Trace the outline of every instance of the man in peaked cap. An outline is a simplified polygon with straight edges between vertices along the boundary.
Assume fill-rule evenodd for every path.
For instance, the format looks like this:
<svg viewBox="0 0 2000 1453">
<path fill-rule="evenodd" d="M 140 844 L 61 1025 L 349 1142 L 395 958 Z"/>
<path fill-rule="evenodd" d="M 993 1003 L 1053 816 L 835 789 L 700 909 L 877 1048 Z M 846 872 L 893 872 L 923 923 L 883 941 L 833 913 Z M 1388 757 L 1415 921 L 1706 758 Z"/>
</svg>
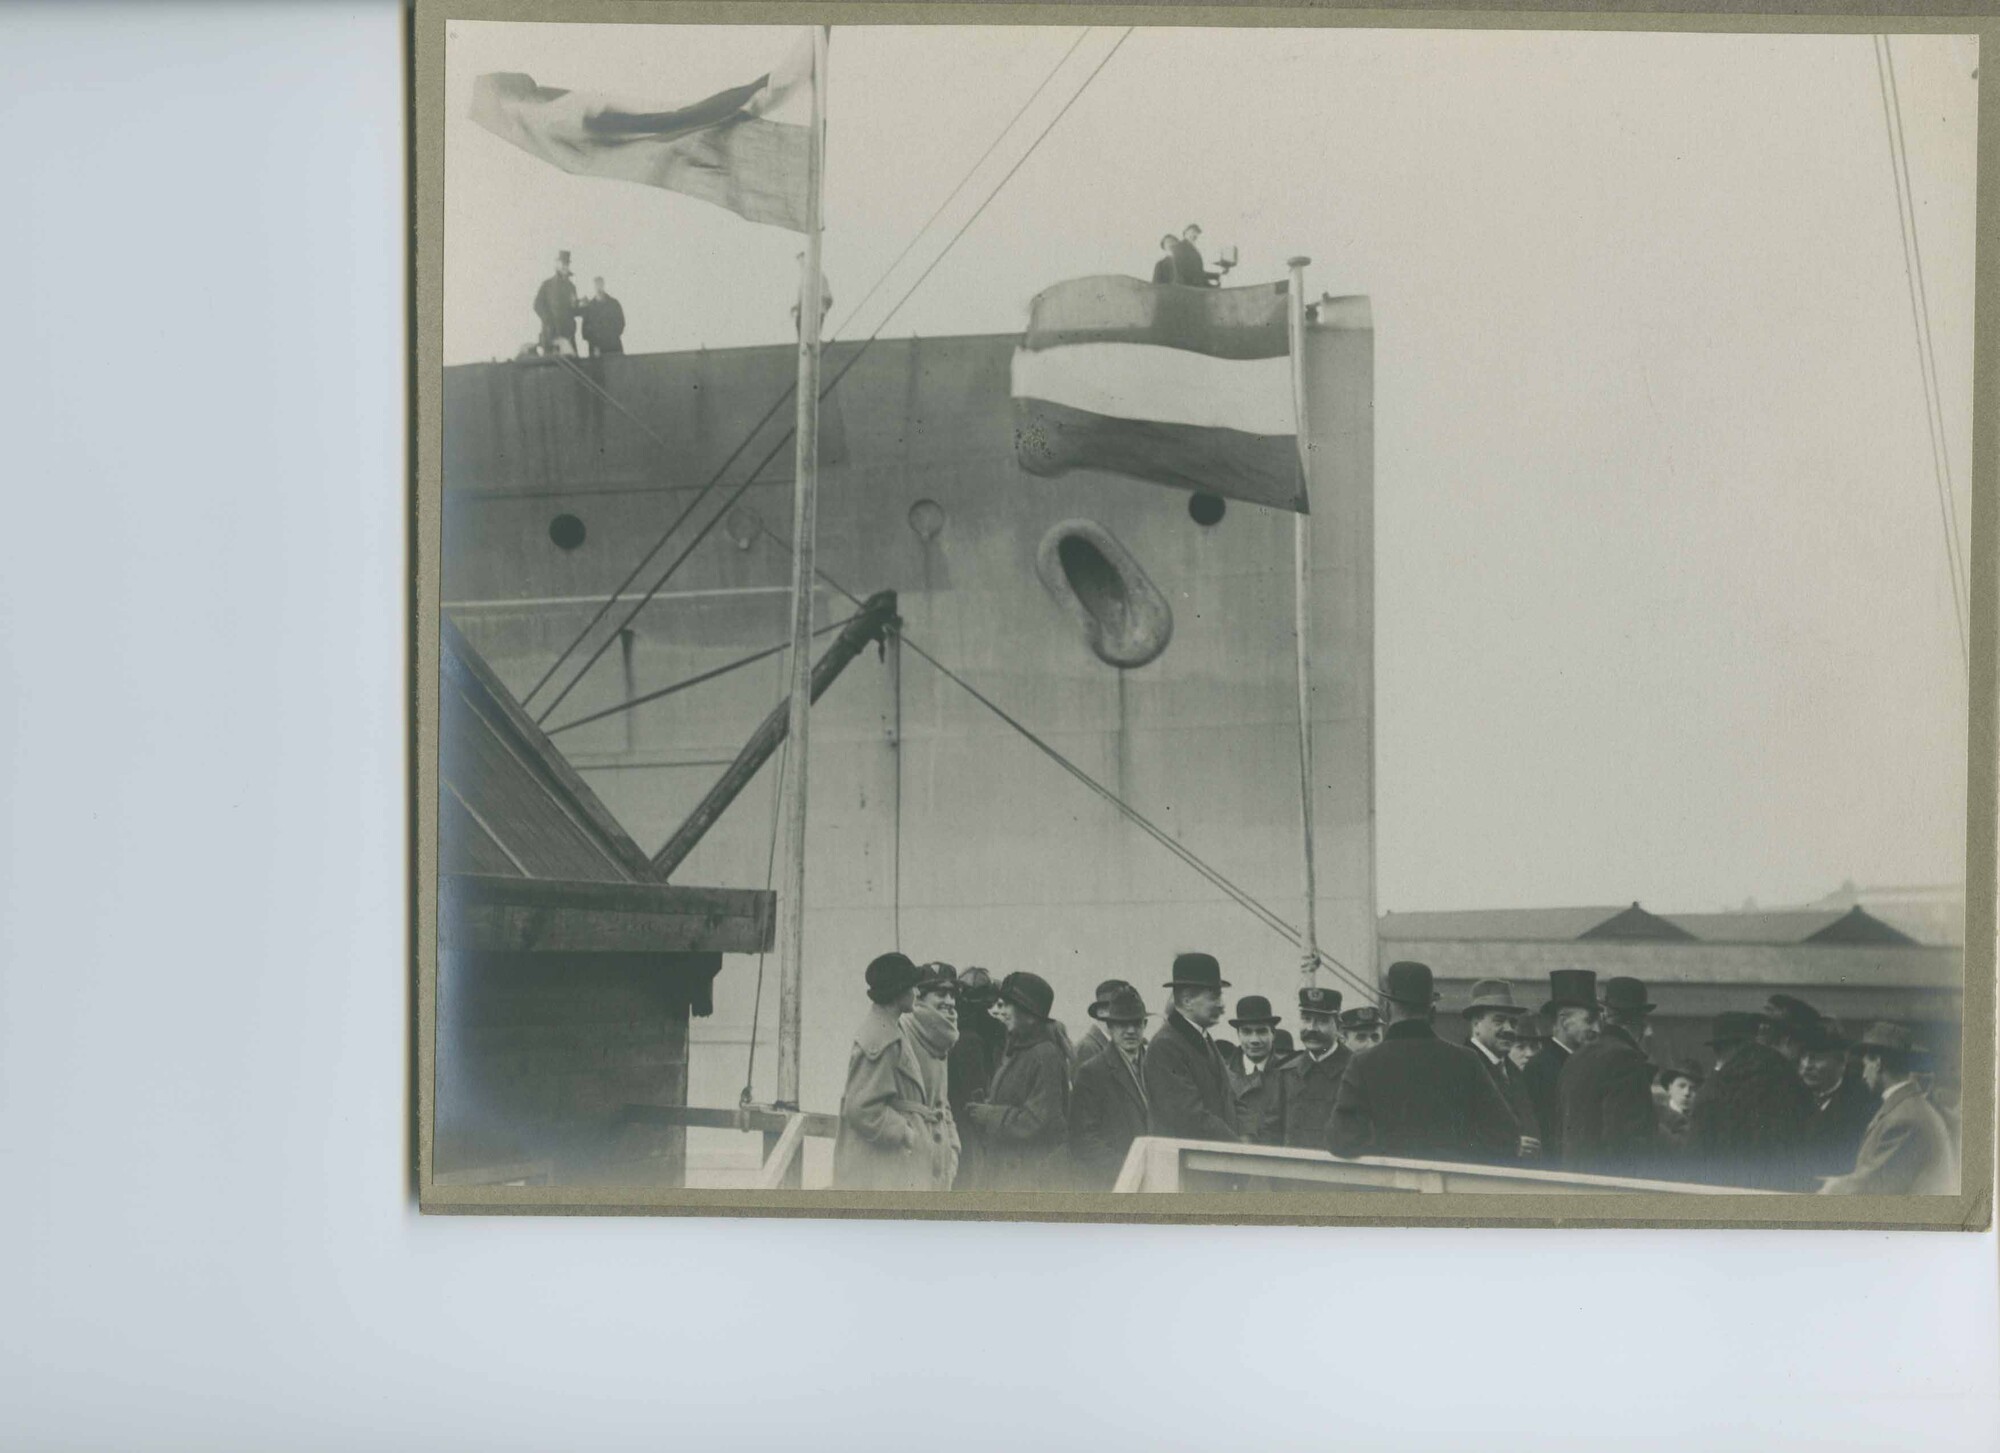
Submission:
<svg viewBox="0 0 2000 1453">
<path fill-rule="evenodd" d="M 1078 1069 L 1112 1046 L 1112 1040 L 1105 1029 L 1101 1010 L 1118 991 L 1134 987 L 1122 979 L 1108 979 L 1098 984 L 1091 1004 L 1087 1006 L 1086 1013 L 1094 1021 L 1091 1027 L 1076 1045 L 1076 1066 Z"/>
<path fill-rule="evenodd" d="M 1134 1139 L 1147 1133 L 1149 1116 L 1142 1072 L 1146 1007 L 1137 989 L 1123 983 L 1093 1004 L 1092 1014 L 1108 1032 L 1109 1049 L 1086 1062 L 1077 1070 L 1071 1095 L 1068 1126 L 1071 1161 L 1081 1190 L 1108 1190 L 1114 1185 Z"/>
<path fill-rule="evenodd" d="M 1300 989 L 1298 999 L 1301 1051 L 1278 1071 L 1274 1108 L 1277 1122 L 1274 1135 L 1267 1132 L 1269 1142 L 1298 1148 L 1323 1149 L 1342 1077 L 1355 1057 L 1342 1032 L 1341 991 L 1331 988 L 1315 986 Z M 1351 1013 L 1377 1013 L 1372 1009 Z"/>
<path fill-rule="evenodd" d="M 1439 1039 L 1431 1026 L 1437 999 L 1429 966 L 1405 960 L 1391 965 L 1384 978 L 1389 1022 L 1382 1044 L 1353 1059 L 1342 1078 L 1327 1136 L 1327 1148 L 1338 1157 L 1384 1156 L 1453 1161 L 1509 1162 L 1518 1158 L 1520 1130 L 1498 1091 L 1471 1051 Z"/>
<path fill-rule="evenodd" d="M 1266 996 L 1252 995 L 1241 998 L 1229 1023 L 1239 1036 L 1236 1044 L 1218 1043 L 1217 1047 L 1228 1070 L 1238 1129 L 1260 1143 L 1275 1143 L 1282 1130 L 1282 1112 L 1277 1108 L 1279 1063 L 1275 1055 L 1275 1034 L 1281 1019 Z"/>
<path fill-rule="evenodd" d="M 1595 971 L 1564 969 L 1549 973 L 1550 995 L 1540 1011 L 1551 1023 L 1552 1034 L 1523 1073 L 1523 1081 L 1536 1118 L 1544 1160 L 1553 1163 L 1562 1159 L 1563 1132 L 1558 1084 L 1563 1070 L 1572 1055 L 1596 1036 L 1600 1024 Z"/>
<path fill-rule="evenodd" d="M 1489 979 L 1474 983 L 1470 1000 L 1462 1011 L 1468 1022 L 1468 1046 L 1478 1058 L 1521 1128 L 1520 1152 L 1524 1159 L 1538 1157 L 1541 1147 L 1537 1120 L 1519 1069 L 1512 1064 L 1507 1043 L 1510 1028 L 1523 1010 L 1515 1004 L 1510 986 L 1503 980 Z"/>
<path fill-rule="evenodd" d="M 1616 977 L 1606 980 L 1601 1001 L 1602 1028 L 1598 1037 L 1576 1052 L 1563 1067 L 1558 1086 L 1565 1167 L 1585 1173 L 1624 1176 L 1652 1176 L 1660 1167 L 1658 1121 L 1652 1091 L 1656 1069 L 1641 1046 L 1648 1033 L 1647 1018 L 1655 1008 L 1643 983 L 1636 978 Z"/>
<path fill-rule="evenodd" d="M 1222 991 L 1229 986 L 1216 959 L 1206 953 L 1190 952 L 1176 956 L 1167 986 L 1172 1001 L 1163 1025 L 1144 1050 L 1143 1077 L 1149 1107 L 1149 1122 L 1152 1134 L 1177 1138 L 1239 1142 L 1247 1138 L 1238 1130 L 1228 1068 L 1208 1031 L 1223 1014 Z"/>
<path fill-rule="evenodd" d="M 1959 1180 L 1953 1137 L 1942 1116 L 1917 1084 L 1916 1073 L 1929 1068 L 1930 1057 L 1908 1026 L 1877 1021 L 1859 1039 L 1863 1077 L 1881 1095 L 1881 1105 L 1870 1122 L 1851 1172 L 1825 1181 L 1821 1193 L 1895 1195 L 1956 1194 Z"/>
<path fill-rule="evenodd" d="M 960 973 L 957 980 L 961 1010 L 960 1033 L 949 1054 L 947 1083 L 948 1101 L 960 1133 L 963 1146 L 954 1188 L 969 1188 L 980 1183 L 983 1144 L 966 1114 L 966 1106 L 972 1099 L 984 1097 L 1005 1047 L 1006 1030 L 989 1012 L 998 998 L 998 986 L 984 967 L 969 966 Z"/>
<path fill-rule="evenodd" d="M 1796 1192 L 1812 1188 L 1804 1168 L 1804 1139 L 1812 1105 L 1810 1093 L 1794 1068 L 1777 1050 L 1759 1041 L 1762 1015 L 1727 1010 L 1716 1016 L 1708 1043 L 1715 1056 L 1715 1070 L 1703 1086 L 1690 1115 L 1689 1170 L 1694 1177 L 1721 1185 Z"/>
<path fill-rule="evenodd" d="M 1799 1073 L 1816 1103 L 1805 1133 L 1808 1170 L 1817 1176 L 1839 1176 L 1852 1170 L 1867 1130 L 1881 1102 L 1858 1068 L 1849 1065 L 1850 1044 L 1836 1021 L 1824 1019 L 1800 1060 Z"/>
</svg>

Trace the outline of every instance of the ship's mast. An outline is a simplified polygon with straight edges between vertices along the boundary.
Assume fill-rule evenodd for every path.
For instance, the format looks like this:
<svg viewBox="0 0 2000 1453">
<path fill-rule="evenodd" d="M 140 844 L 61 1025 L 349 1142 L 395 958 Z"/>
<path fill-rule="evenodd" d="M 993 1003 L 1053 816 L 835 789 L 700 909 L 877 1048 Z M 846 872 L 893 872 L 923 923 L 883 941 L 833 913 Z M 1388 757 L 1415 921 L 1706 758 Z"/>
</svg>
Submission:
<svg viewBox="0 0 2000 1453">
<path fill-rule="evenodd" d="M 1295 637 L 1303 846 L 1304 908 L 1301 943 L 1303 983 L 1309 987 L 1316 983 L 1318 965 L 1314 809 L 1314 778 L 1310 684 L 1309 625 L 1311 614 L 1311 515 L 1303 509 L 1294 514 Z M 1304 370 L 1304 271 L 1311 259 L 1297 255 L 1289 259 L 1290 281 L 1288 308 L 1291 376 L 1302 487 L 1309 489 L 1311 471 Z"/>
<path fill-rule="evenodd" d="M 783 874 L 778 893 L 776 930 L 779 974 L 779 1011 L 776 1103 L 794 1109 L 800 1102 L 802 964 L 811 663 L 810 644 L 813 628 L 822 293 L 821 248 L 825 129 L 824 115 L 828 28 L 816 25 L 813 30 L 811 129 L 808 151 L 808 212 L 804 266 L 800 285 L 795 482 L 792 529 L 793 557 L 787 773 L 783 786 Z"/>
</svg>

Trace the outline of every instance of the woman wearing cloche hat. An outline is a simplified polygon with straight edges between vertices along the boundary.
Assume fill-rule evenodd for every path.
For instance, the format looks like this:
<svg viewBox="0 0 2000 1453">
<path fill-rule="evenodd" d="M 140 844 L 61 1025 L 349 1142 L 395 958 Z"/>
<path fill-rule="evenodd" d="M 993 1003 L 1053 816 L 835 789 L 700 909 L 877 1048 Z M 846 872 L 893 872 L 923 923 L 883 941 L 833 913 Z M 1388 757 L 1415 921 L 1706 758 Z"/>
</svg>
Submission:
<svg viewBox="0 0 2000 1453">
<path fill-rule="evenodd" d="M 1055 994 L 1046 980 L 1028 971 L 1007 974 L 992 1012 L 1008 1030 L 1005 1048 L 985 1098 L 969 1101 L 965 1113 L 979 1132 L 983 1150 L 979 1189 L 993 1190 L 1059 1190 L 1067 1187 L 1067 1126 L 1070 1052 L 1051 1016 Z"/>
</svg>

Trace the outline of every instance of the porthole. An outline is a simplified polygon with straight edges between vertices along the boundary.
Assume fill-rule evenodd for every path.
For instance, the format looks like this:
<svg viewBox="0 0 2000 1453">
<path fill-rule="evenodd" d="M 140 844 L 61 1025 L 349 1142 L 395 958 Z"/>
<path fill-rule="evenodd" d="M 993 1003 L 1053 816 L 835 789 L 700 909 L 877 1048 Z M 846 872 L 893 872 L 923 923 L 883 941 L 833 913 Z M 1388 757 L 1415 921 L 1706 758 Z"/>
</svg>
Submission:
<svg viewBox="0 0 2000 1453">
<path fill-rule="evenodd" d="M 945 510 L 934 500 L 926 498 L 913 503 L 908 513 L 908 525 L 920 539 L 927 543 L 937 538 L 945 524 Z"/>
<path fill-rule="evenodd" d="M 1221 496 L 1206 492 L 1197 492 L 1190 497 L 1187 508 L 1190 516 L 1197 525 L 1210 527 L 1220 522 L 1226 513 L 1226 502 Z"/>
<path fill-rule="evenodd" d="M 724 529 L 727 536 L 738 551 L 746 552 L 752 548 L 761 530 L 761 519 L 757 512 L 749 506 L 739 505 L 732 509 L 724 519 Z"/>
<path fill-rule="evenodd" d="M 575 550 L 584 543 L 586 536 L 585 525 L 576 515 L 564 513 L 553 518 L 548 529 L 549 537 L 554 544 L 565 551 Z"/>
<path fill-rule="evenodd" d="M 1142 666 L 1159 657 L 1171 640 L 1173 625 L 1170 605 L 1124 545 L 1104 527 L 1091 520 L 1071 520 L 1055 526 L 1043 537 L 1037 552 L 1037 573 L 1050 594 L 1078 626 L 1088 647 L 1101 660 L 1122 670 Z"/>
</svg>

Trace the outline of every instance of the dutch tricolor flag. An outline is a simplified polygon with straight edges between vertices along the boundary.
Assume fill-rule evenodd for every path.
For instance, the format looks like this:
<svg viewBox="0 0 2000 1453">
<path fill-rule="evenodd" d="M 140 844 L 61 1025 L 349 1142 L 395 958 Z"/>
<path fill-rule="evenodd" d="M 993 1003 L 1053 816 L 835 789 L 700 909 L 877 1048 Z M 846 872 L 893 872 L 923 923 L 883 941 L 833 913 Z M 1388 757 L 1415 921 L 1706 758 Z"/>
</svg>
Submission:
<svg viewBox="0 0 2000 1453">
<path fill-rule="evenodd" d="M 1088 467 L 1299 512 L 1309 509 L 1298 450 L 1297 422 L 1290 375 L 1287 283 L 1228 289 L 1153 285 L 1122 276 L 1100 276 L 1060 283 L 1035 297 L 1026 336 L 1014 356 L 1012 373 L 1017 461 L 1029 473 L 1045 476 Z"/>
</svg>

